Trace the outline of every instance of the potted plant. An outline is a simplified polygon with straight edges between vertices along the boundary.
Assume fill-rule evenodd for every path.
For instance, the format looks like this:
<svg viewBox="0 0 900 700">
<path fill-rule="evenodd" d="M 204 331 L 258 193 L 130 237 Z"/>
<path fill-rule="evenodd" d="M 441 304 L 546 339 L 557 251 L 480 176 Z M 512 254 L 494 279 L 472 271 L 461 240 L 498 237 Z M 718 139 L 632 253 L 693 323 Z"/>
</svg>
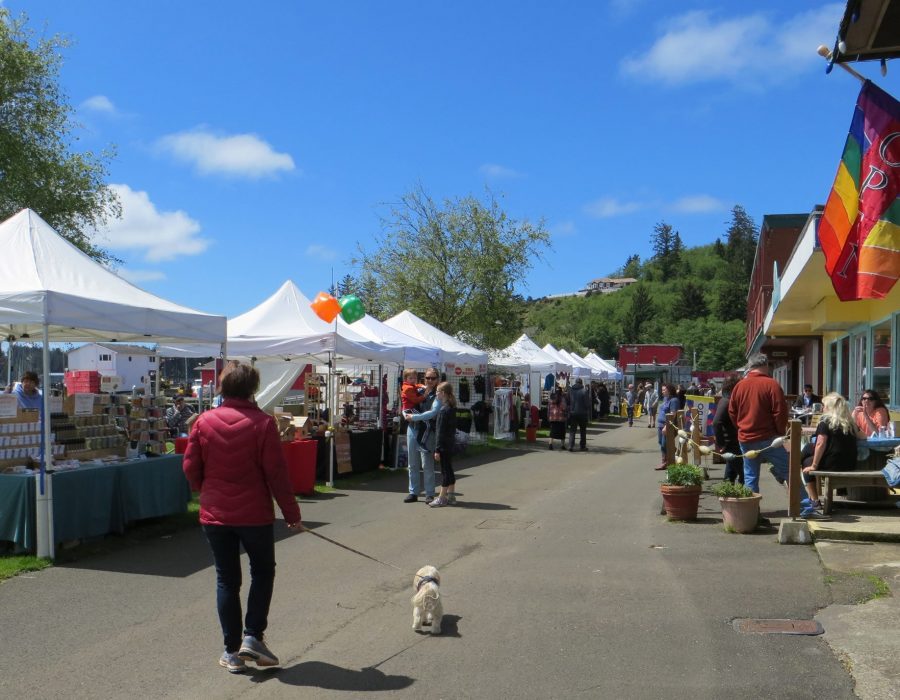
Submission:
<svg viewBox="0 0 900 700">
<path fill-rule="evenodd" d="M 712 493 L 718 497 L 722 510 L 724 527 L 726 531 L 746 534 L 755 531 L 759 517 L 761 495 L 754 494 L 746 485 L 724 481 L 711 489 Z"/>
<path fill-rule="evenodd" d="M 702 483 L 704 476 L 703 471 L 699 466 L 688 464 L 676 464 L 667 466 L 667 477 L 660 487 L 667 516 L 671 519 L 684 520 L 696 520 Z"/>
</svg>

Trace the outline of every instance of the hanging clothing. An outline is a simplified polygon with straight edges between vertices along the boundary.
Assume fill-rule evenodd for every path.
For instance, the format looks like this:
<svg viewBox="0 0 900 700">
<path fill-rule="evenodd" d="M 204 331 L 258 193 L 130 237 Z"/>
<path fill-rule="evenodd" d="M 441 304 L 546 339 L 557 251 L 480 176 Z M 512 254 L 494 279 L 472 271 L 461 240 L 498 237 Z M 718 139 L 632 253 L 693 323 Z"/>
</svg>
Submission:
<svg viewBox="0 0 900 700">
<path fill-rule="evenodd" d="M 459 380 L 458 394 L 458 398 L 459 402 L 464 403 L 469 403 L 470 399 L 470 388 L 469 383 L 467 378 L 464 377 Z"/>
<path fill-rule="evenodd" d="M 483 397 L 485 393 L 486 384 L 484 376 L 479 375 L 474 378 L 473 384 L 475 393 L 479 394 Z"/>
<path fill-rule="evenodd" d="M 489 423 L 489 416 L 492 410 L 490 406 L 483 401 L 477 401 L 471 408 L 472 418 L 475 430 L 478 433 L 485 433 L 488 431 Z"/>
</svg>

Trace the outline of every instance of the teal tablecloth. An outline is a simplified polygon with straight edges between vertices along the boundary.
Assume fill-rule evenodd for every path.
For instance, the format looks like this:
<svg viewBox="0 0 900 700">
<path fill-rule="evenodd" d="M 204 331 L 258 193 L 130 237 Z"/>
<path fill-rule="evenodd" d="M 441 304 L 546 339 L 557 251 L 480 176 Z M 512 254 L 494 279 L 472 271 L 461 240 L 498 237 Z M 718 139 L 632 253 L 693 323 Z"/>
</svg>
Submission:
<svg viewBox="0 0 900 700">
<path fill-rule="evenodd" d="M 74 469 L 53 473 L 54 538 L 57 543 L 123 531 L 127 522 L 185 512 L 192 493 L 182 471 L 182 455 L 172 455 L 126 463 L 103 465 L 87 465 Z M 0 478 L 0 540 L 12 541 L 22 548 L 31 551 L 36 548 L 35 527 L 35 476 L 2 474 Z"/>
</svg>

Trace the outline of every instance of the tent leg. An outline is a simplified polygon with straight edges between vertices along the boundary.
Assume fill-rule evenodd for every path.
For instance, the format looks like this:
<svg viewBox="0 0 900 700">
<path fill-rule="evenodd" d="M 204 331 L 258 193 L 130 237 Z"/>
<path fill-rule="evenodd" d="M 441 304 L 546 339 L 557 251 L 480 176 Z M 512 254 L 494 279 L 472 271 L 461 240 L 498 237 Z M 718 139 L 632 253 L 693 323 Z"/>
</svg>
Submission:
<svg viewBox="0 0 900 700">
<path fill-rule="evenodd" d="M 334 400 L 333 373 L 332 375 L 334 357 L 333 353 L 329 353 L 328 378 L 326 405 L 329 411 L 328 420 L 328 425 L 335 426 L 333 403 L 335 404 Z M 329 479 L 326 484 L 330 489 L 334 484 L 334 447 L 333 443 L 334 437 L 334 427 L 326 431 L 326 444 L 329 451 Z"/>
<path fill-rule="evenodd" d="M 52 489 L 51 476 L 48 471 L 53 462 L 52 457 L 51 430 L 49 404 L 50 394 L 49 380 L 50 372 L 49 341 L 49 329 L 45 322 L 43 326 L 42 370 L 45 384 L 42 396 L 42 405 L 40 414 L 42 435 L 41 440 L 41 468 L 36 480 L 36 502 L 35 507 L 36 515 L 37 555 L 41 557 L 56 558 L 54 549 Z"/>
</svg>

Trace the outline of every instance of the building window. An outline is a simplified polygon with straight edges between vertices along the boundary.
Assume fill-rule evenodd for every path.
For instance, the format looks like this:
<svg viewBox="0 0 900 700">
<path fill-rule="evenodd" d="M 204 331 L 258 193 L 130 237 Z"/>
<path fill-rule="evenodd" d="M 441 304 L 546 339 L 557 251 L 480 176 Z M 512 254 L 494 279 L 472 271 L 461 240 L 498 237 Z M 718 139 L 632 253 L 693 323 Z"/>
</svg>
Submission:
<svg viewBox="0 0 900 700">
<path fill-rule="evenodd" d="M 838 390 L 843 396 L 847 397 L 854 405 L 859 398 L 851 396 L 850 391 L 850 338 L 847 336 L 840 339 L 839 389 Z"/>
<path fill-rule="evenodd" d="M 892 389 L 891 364 L 893 348 L 891 326 L 891 320 L 888 319 L 873 327 L 873 337 L 872 341 L 873 351 L 872 374 L 872 386 L 888 404 L 895 403 Z"/>
<path fill-rule="evenodd" d="M 852 399 L 862 395 L 865 389 L 871 388 L 871 376 L 869 370 L 868 345 L 868 329 L 867 331 L 853 337 L 853 372 L 854 386 L 852 390 L 853 393 L 846 395 Z"/>
<path fill-rule="evenodd" d="M 831 342 L 829 345 L 828 372 L 827 390 L 830 392 L 838 391 L 838 342 Z"/>
<path fill-rule="evenodd" d="M 149 356 L 149 363 L 152 364 L 156 363 L 156 357 L 154 356 Z"/>
<path fill-rule="evenodd" d="M 104 362 L 110 362 L 112 359 L 110 354 L 100 354 L 99 357 L 99 361 Z"/>
</svg>

